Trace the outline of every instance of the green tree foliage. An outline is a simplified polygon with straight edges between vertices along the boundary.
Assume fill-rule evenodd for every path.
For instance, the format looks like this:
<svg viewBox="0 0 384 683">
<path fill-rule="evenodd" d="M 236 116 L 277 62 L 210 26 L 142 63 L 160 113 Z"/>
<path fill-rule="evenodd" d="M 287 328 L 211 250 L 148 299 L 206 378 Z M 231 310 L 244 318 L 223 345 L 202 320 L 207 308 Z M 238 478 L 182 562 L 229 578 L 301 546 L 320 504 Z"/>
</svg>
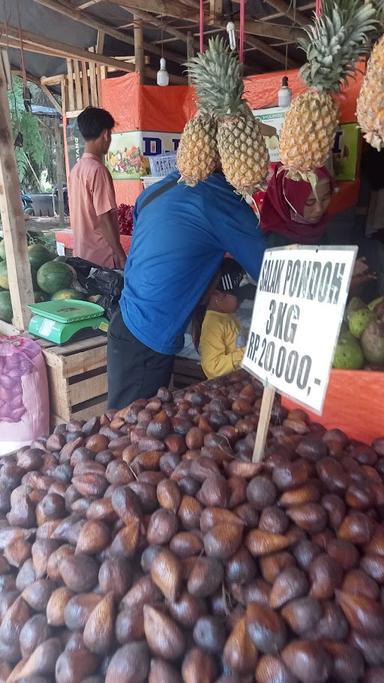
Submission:
<svg viewBox="0 0 384 683">
<path fill-rule="evenodd" d="M 38 118 L 30 112 L 25 111 L 23 96 L 23 83 L 20 77 L 13 78 L 12 88 L 9 92 L 9 103 L 14 140 L 20 132 L 23 139 L 23 146 L 15 148 L 16 159 L 18 168 L 19 179 L 21 184 L 25 190 L 39 190 L 39 184 L 38 179 L 44 167 L 45 147 L 44 140 Z"/>
</svg>

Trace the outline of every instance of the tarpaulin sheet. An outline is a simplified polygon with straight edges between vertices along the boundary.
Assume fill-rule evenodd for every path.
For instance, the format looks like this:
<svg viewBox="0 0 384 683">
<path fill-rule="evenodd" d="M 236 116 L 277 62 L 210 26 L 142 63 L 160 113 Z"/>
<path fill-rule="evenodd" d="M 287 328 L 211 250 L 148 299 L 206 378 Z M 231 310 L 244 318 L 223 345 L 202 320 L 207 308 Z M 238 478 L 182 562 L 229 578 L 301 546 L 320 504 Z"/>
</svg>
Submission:
<svg viewBox="0 0 384 683">
<path fill-rule="evenodd" d="M 114 117 L 117 123 L 115 132 L 125 132 L 134 130 L 168 132 L 174 132 L 178 133 L 182 131 L 186 122 L 191 116 L 194 110 L 192 89 L 187 86 L 168 86 L 164 88 L 156 86 L 140 86 L 139 74 L 133 73 L 117 78 L 110 78 L 102 82 L 102 99 L 103 105 Z"/>
<path fill-rule="evenodd" d="M 324 405 L 323 413 L 321 417 L 306 410 L 311 419 L 322 424 L 328 429 L 338 428 L 346 432 L 350 438 L 369 443 L 374 439 L 384 435 L 384 372 L 366 371 L 332 370 Z M 283 398 L 282 402 L 284 406 L 290 409 L 300 407 L 291 400 Z"/>
<path fill-rule="evenodd" d="M 140 78 L 138 73 L 132 73 L 116 78 L 110 78 L 102 80 L 102 106 L 110 112 L 116 121 L 116 126 L 113 132 L 124 132 L 134 130 L 141 130 L 140 111 Z"/>
</svg>

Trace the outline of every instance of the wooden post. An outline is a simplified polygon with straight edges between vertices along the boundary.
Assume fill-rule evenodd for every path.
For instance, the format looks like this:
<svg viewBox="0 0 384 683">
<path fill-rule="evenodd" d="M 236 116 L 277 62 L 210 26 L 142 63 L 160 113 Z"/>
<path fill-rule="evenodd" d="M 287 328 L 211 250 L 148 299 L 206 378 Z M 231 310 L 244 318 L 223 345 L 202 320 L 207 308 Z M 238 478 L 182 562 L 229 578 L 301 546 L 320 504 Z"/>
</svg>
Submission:
<svg viewBox="0 0 384 683">
<path fill-rule="evenodd" d="M 258 462 L 263 459 L 268 432 L 272 409 L 275 396 L 275 389 L 270 386 L 265 386 L 263 394 L 255 443 L 252 460 L 254 462 Z"/>
<path fill-rule="evenodd" d="M 64 155 L 63 148 L 62 127 L 57 119 L 55 123 L 56 170 L 56 176 L 58 191 L 58 203 L 60 227 L 64 227 L 64 201 L 63 186 L 65 174 L 64 171 Z"/>
<path fill-rule="evenodd" d="M 101 54 L 103 54 L 105 38 L 105 34 L 103 30 L 98 30 L 97 34 L 96 53 Z"/>
<path fill-rule="evenodd" d="M 68 85 L 68 111 L 72 111 L 76 109 L 75 100 L 74 88 L 73 71 L 73 64 L 72 59 L 67 59 L 67 63 Z"/>
<path fill-rule="evenodd" d="M 13 309 L 13 323 L 20 330 L 26 330 L 31 316 L 27 305 L 34 302 L 32 281 L 27 249 L 27 245 L 25 221 L 21 201 L 21 193 L 17 170 L 10 119 L 7 90 L 6 71 L 4 67 L 3 59 L 0 58 L 0 207 L 11 300 Z"/>
<path fill-rule="evenodd" d="M 82 61 L 81 66 L 82 83 L 83 105 L 84 108 L 89 106 L 90 102 L 89 97 L 89 91 L 88 76 L 87 63 L 84 61 Z"/>
<path fill-rule="evenodd" d="M 135 58 L 135 71 L 140 74 L 140 80 L 142 84 L 144 80 L 144 59 L 143 36 L 143 20 L 134 15 L 134 36 Z"/>
<path fill-rule="evenodd" d="M 83 110 L 83 101 L 81 81 L 80 72 L 80 62 L 75 59 L 74 62 L 75 89 L 76 99 L 76 110 Z"/>
</svg>

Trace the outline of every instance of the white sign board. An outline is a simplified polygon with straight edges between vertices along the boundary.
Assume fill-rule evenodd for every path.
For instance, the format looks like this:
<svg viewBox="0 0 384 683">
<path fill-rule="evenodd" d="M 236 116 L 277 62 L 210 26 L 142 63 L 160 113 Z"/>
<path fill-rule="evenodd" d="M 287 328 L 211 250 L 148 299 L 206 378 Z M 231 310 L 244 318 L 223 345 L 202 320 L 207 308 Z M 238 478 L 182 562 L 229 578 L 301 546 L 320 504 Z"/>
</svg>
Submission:
<svg viewBox="0 0 384 683">
<path fill-rule="evenodd" d="M 296 246 L 266 250 L 261 268 L 250 331 L 242 366 L 263 382 L 320 414 L 326 393 L 333 356 L 342 320 L 357 251 L 357 246 L 324 247 Z"/>
</svg>

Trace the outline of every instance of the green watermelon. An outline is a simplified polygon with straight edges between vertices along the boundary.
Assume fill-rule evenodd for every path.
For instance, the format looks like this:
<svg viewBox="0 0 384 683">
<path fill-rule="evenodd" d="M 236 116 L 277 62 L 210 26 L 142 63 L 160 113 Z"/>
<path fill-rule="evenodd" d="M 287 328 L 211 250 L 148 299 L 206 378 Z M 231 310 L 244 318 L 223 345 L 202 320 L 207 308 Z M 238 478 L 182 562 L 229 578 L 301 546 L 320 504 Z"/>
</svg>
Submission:
<svg viewBox="0 0 384 683">
<path fill-rule="evenodd" d="M 0 320 L 10 323 L 12 323 L 13 314 L 11 302 L 10 295 L 8 291 L 0 291 Z"/>
<path fill-rule="evenodd" d="M 5 261 L 0 261 L 0 288 L 6 290 L 10 289 L 9 288 L 9 284 L 8 279 L 7 266 Z"/>
<path fill-rule="evenodd" d="M 63 289 L 56 292 L 51 296 L 51 300 L 85 300 L 86 297 L 82 293 L 77 291 L 74 289 L 68 288 L 70 289 Z"/>
<path fill-rule="evenodd" d="M 36 271 L 45 263 L 52 260 L 53 256 L 51 253 L 44 245 L 36 243 L 29 246 L 28 249 L 28 256 L 29 260 L 32 270 Z"/>
<path fill-rule="evenodd" d="M 67 264 L 59 262 L 52 262 L 43 263 L 37 272 L 37 284 L 41 290 L 51 295 L 60 290 L 71 287 L 74 278 L 72 270 Z"/>
<path fill-rule="evenodd" d="M 0 261 L 5 261 L 6 259 L 5 253 L 5 249 L 4 240 L 0 241 Z"/>
<path fill-rule="evenodd" d="M 35 303 L 39 303 L 47 301 L 49 298 L 46 293 L 43 292 L 38 290 L 34 290 L 34 299 Z"/>
</svg>

